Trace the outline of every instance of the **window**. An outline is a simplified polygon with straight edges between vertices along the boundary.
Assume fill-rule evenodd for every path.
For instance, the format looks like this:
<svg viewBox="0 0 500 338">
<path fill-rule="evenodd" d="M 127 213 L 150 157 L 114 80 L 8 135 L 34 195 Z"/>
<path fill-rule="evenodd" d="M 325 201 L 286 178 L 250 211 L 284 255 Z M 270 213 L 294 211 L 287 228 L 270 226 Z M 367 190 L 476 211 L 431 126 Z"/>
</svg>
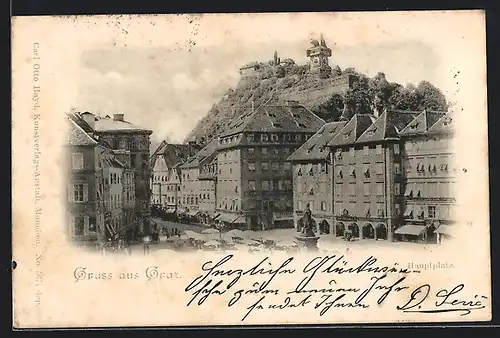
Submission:
<svg viewBox="0 0 500 338">
<path fill-rule="evenodd" d="M 256 162 L 248 162 L 247 164 L 249 172 L 250 171 L 254 171 L 256 170 L 255 163 Z"/>
<path fill-rule="evenodd" d="M 375 171 L 377 175 L 382 175 L 383 173 L 383 163 L 375 163 Z"/>
<path fill-rule="evenodd" d="M 400 149 L 399 144 L 394 144 L 394 154 L 398 155 L 399 153 L 400 155 Z"/>
<path fill-rule="evenodd" d="M 274 142 L 278 142 L 279 140 L 279 136 L 276 134 L 272 134 L 271 136 L 271 140 Z"/>
<path fill-rule="evenodd" d="M 321 203 L 321 211 L 326 211 L 327 207 L 326 209 L 326 203 L 327 202 L 323 201 Z"/>
<path fill-rule="evenodd" d="M 353 158 L 355 155 L 355 147 L 351 147 L 350 150 L 350 154 Z"/>
<path fill-rule="evenodd" d="M 274 155 L 279 155 L 279 149 L 277 148 L 271 148 L 271 153 Z"/>
<path fill-rule="evenodd" d="M 261 134 L 261 141 L 264 142 L 268 142 L 269 138 L 268 134 Z"/>
<path fill-rule="evenodd" d="M 314 168 L 311 164 L 308 171 L 308 174 L 311 176 L 315 175 L 314 174 Z"/>
<path fill-rule="evenodd" d="M 288 148 L 282 148 L 282 153 L 283 151 L 284 155 L 289 155 L 290 153 L 290 149 Z"/>
<path fill-rule="evenodd" d="M 342 169 L 340 166 L 338 169 L 337 167 L 337 172 L 336 176 L 340 179 L 344 178 L 343 177 Z"/>
<path fill-rule="evenodd" d="M 265 157 L 268 153 L 268 149 L 264 147 L 261 149 L 262 156 L 263 154 Z"/>
<path fill-rule="evenodd" d="M 251 134 L 247 134 L 246 138 L 248 142 L 254 142 L 255 140 L 255 136 L 252 132 Z"/>
<path fill-rule="evenodd" d="M 314 209 L 314 201 L 310 201 L 308 202 L 309 208 L 312 212 Z"/>
<path fill-rule="evenodd" d="M 73 153 L 72 156 L 72 169 L 77 170 L 84 169 L 84 162 L 83 153 Z"/>
<path fill-rule="evenodd" d="M 302 176 L 302 169 L 301 165 L 298 165 L 297 176 Z"/>
<path fill-rule="evenodd" d="M 279 162 L 272 162 L 271 165 L 272 170 L 275 171 L 279 171 Z"/>
<path fill-rule="evenodd" d="M 262 170 L 267 171 L 269 168 L 269 163 L 267 162 L 262 162 L 261 165 Z"/>
<path fill-rule="evenodd" d="M 74 219 L 74 227 L 75 235 L 79 236 L 84 235 L 85 231 L 85 217 L 83 216 L 76 216 L 72 219 Z"/>
<path fill-rule="evenodd" d="M 248 155 L 253 156 L 255 153 L 255 148 L 248 148 Z"/>
<path fill-rule="evenodd" d="M 349 174 L 352 178 L 356 178 L 356 175 L 355 166 L 350 166 L 350 170 Z"/>
<path fill-rule="evenodd" d="M 428 206 L 428 217 L 431 218 L 435 218 L 436 216 L 436 206 Z"/>
<path fill-rule="evenodd" d="M 364 164 L 364 170 L 363 168 L 364 177 L 366 178 L 370 178 L 370 165 L 368 164 Z"/>
<path fill-rule="evenodd" d="M 395 216 L 400 216 L 401 214 L 401 209 L 399 204 L 397 202 L 394 206 L 394 212 Z"/>
<path fill-rule="evenodd" d="M 396 195 L 400 195 L 401 193 L 400 183 L 395 183 L 394 186 L 394 194 Z"/>
<path fill-rule="evenodd" d="M 369 156 L 369 146 L 364 146 L 363 148 L 363 152 L 364 156 Z"/>
<path fill-rule="evenodd" d="M 265 180 L 263 181 L 262 182 L 262 190 L 267 191 L 269 190 L 269 181 Z"/>
<path fill-rule="evenodd" d="M 284 190 L 284 185 L 282 180 L 279 180 L 278 183 L 278 190 Z"/>
<path fill-rule="evenodd" d="M 287 179 L 287 180 L 284 181 L 285 189 L 288 190 L 292 189 L 292 181 Z"/>
<path fill-rule="evenodd" d="M 341 149 L 337 149 L 335 153 L 335 159 L 337 160 L 341 160 L 342 158 L 342 151 Z"/>
<path fill-rule="evenodd" d="M 286 171 L 290 171 L 292 167 L 291 162 L 285 162 L 284 165 L 284 170 Z"/>
<path fill-rule="evenodd" d="M 279 181 L 273 181 L 272 184 L 272 190 L 276 190 L 275 191 L 279 190 Z"/>
<path fill-rule="evenodd" d="M 238 193 L 238 186 L 235 186 L 235 193 Z"/>
<path fill-rule="evenodd" d="M 349 196 L 353 197 L 354 196 L 356 195 L 356 184 L 354 183 L 350 183 L 348 186 L 348 192 Z"/>
<path fill-rule="evenodd" d="M 382 145 L 376 145 L 376 153 L 377 155 L 381 155 L 382 153 Z"/>
<path fill-rule="evenodd" d="M 384 187 L 383 183 L 377 183 L 376 186 L 376 192 L 377 196 L 383 196 L 384 194 Z"/>
<path fill-rule="evenodd" d="M 370 183 L 365 183 L 363 184 L 364 196 L 369 196 L 370 194 Z"/>
<path fill-rule="evenodd" d="M 321 163 L 320 168 L 320 172 L 323 173 L 328 173 L 328 167 L 326 163 Z"/>
<path fill-rule="evenodd" d="M 396 174 L 400 174 L 400 164 L 398 163 L 394 163 L 394 173 Z"/>
<path fill-rule="evenodd" d="M 298 202 L 297 200 L 297 210 L 303 210 L 303 202 L 299 200 Z"/>
<path fill-rule="evenodd" d="M 301 140 L 301 134 L 296 134 L 295 136 L 295 140 L 296 142 L 300 142 Z"/>
<path fill-rule="evenodd" d="M 312 196 L 313 194 L 314 196 L 314 190 L 312 186 L 309 190 L 308 194 Z"/>
<path fill-rule="evenodd" d="M 72 201 L 75 202 L 87 202 L 88 200 L 88 188 L 87 184 L 73 184 L 72 187 L 72 194 L 73 198 Z"/>
</svg>

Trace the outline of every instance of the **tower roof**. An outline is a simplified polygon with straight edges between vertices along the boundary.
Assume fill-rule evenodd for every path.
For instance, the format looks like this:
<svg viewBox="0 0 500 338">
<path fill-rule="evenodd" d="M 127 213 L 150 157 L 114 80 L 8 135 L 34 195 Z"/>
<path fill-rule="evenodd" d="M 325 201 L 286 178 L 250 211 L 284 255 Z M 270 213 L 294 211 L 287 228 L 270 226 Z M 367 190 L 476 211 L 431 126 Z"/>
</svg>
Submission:
<svg viewBox="0 0 500 338">
<path fill-rule="evenodd" d="M 419 115 L 415 112 L 407 112 L 391 110 L 387 110 L 359 137 L 356 141 L 356 143 L 376 142 L 392 138 L 398 138 L 401 131 Z"/>
<path fill-rule="evenodd" d="M 300 147 L 293 153 L 290 156 L 287 160 L 289 161 L 318 160 L 327 159 L 329 155 L 329 149 L 327 146 L 330 141 L 339 133 L 346 123 L 345 121 L 339 121 L 327 123 L 316 133 L 311 137 Z"/>
<path fill-rule="evenodd" d="M 429 111 L 425 110 L 421 113 L 403 129 L 400 133 L 401 136 L 420 134 L 424 133 L 442 117 L 446 113 L 442 112 Z"/>
<path fill-rule="evenodd" d="M 375 116 L 368 114 L 355 114 L 351 119 L 328 144 L 328 146 L 339 146 L 344 145 L 353 144 L 370 125 L 375 121 Z"/>
</svg>

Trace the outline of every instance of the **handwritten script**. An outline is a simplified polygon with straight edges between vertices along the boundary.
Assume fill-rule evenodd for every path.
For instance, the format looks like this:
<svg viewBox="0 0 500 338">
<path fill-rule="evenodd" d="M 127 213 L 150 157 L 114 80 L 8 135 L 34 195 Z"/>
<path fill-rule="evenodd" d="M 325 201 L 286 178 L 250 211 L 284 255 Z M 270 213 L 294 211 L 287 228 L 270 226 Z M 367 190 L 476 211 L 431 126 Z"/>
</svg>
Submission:
<svg viewBox="0 0 500 338">
<path fill-rule="evenodd" d="M 255 313 L 265 311 L 277 311 L 295 308 L 304 308 L 316 311 L 319 316 L 324 316 L 333 311 L 341 309 L 365 309 L 371 306 L 382 306 L 391 297 L 396 297 L 394 309 L 406 313 L 435 313 L 456 312 L 463 316 L 484 308 L 487 297 L 464 291 L 465 284 L 451 285 L 447 288 L 439 288 L 435 290 L 428 284 L 416 285 L 410 281 L 413 273 L 418 275 L 419 271 L 401 267 L 398 263 L 388 266 L 379 263 L 376 257 L 371 256 L 356 262 L 350 262 L 342 255 L 318 256 L 303 264 L 291 257 L 277 264 L 266 257 L 241 268 L 241 263 L 230 254 L 217 261 L 208 261 L 201 265 L 201 274 L 192 280 L 185 288 L 185 292 L 189 294 L 187 306 L 202 306 L 215 297 L 224 297 L 227 301 L 227 306 L 243 310 L 241 321 L 245 320 Z M 351 283 L 354 279 L 363 283 Z"/>
</svg>

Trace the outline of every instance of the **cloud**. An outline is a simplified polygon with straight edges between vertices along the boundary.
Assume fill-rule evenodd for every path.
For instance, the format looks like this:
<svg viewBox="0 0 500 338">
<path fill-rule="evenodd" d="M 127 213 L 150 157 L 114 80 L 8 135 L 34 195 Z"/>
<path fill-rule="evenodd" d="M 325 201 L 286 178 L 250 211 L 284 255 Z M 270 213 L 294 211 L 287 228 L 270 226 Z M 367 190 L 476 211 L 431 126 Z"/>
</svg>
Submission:
<svg viewBox="0 0 500 338">
<path fill-rule="evenodd" d="M 196 90 L 200 88 L 200 83 L 199 83 L 194 79 L 189 77 L 184 73 L 176 73 L 172 78 L 172 84 L 175 90 Z"/>
</svg>

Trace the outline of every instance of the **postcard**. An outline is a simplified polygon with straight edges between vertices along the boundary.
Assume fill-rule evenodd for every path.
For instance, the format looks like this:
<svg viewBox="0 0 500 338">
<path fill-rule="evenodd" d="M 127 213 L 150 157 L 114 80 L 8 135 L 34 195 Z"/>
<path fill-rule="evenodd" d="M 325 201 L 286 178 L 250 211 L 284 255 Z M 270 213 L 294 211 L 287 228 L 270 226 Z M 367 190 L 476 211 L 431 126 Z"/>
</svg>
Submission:
<svg viewBox="0 0 500 338">
<path fill-rule="evenodd" d="M 491 320 L 491 299 L 485 23 L 484 11 L 182 14 L 176 15 L 114 15 L 14 17 L 12 21 L 13 249 L 13 326 L 17 328 L 44 328 L 273 325 L 471 322 Z"/>
</svg>

